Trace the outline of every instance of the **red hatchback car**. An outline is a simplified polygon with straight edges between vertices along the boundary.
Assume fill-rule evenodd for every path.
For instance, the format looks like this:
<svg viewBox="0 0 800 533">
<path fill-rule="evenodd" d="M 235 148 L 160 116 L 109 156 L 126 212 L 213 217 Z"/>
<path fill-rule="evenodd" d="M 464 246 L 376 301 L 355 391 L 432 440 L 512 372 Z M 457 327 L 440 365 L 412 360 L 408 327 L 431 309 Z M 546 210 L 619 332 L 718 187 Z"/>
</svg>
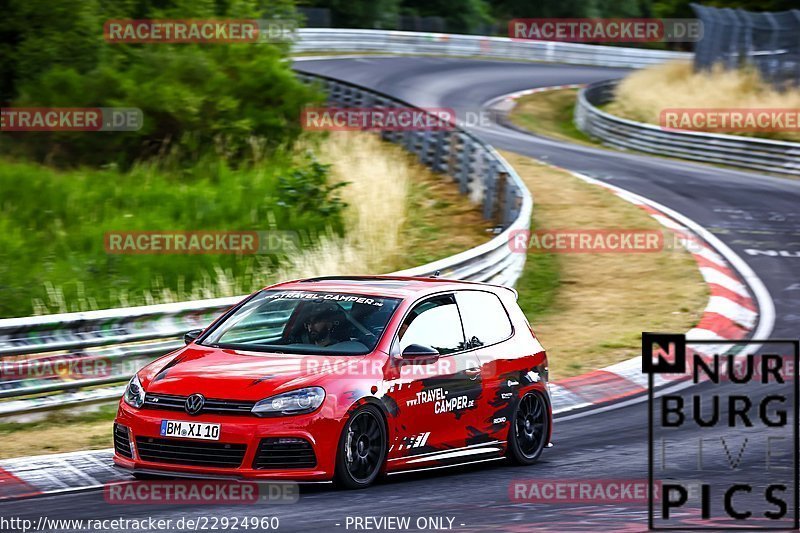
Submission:
<svg viewBox="0 0 800 533">
<path fill-rule="evenodd" d="M 274 285 L 251 295 L 205 329 L 186 333 L 186 346 L 147 365 L 132 378 L 120 403 L 114 426 L 115 463 L 138 477 L 157 475 L 310 481 L 335 481 L 347 488 L 367 487 L 379 475 L 497 459 L 505 456 L 522 465 L 535 462 L 550 441 L 552 421 L 546 354 L 516 302 L 516 292 L 505 287 L 440 279 L 375 276 L 307 279 Z"/>
</svg>

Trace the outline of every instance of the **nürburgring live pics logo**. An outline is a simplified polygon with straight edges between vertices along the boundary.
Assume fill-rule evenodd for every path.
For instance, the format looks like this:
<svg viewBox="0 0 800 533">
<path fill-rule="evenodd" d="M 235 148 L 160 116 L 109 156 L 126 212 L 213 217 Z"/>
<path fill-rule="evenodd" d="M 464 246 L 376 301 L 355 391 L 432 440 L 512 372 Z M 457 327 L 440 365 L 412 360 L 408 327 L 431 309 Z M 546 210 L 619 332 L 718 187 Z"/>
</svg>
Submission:
<svg viewBox="0 0 800 533">
<path fill-rule="evenodd" d="M 643 372 L 648 374 L 649 416 L 649 526 L 651 530 L 782 530 L 800 528 L 798 512 L 798 359 L 800 355 L 800 340 L 699 341 L 686 339 L 684 335 L 643 333 Z M 690 377 L 694 386 L 684 393 L 672 385 L 656 399 L 653 388 L 668 382 L 676 384 L 675 373 Z M 660 485 L 661 497 L 655 502 L 653 494 L 655 484 Z"/>
</svg>

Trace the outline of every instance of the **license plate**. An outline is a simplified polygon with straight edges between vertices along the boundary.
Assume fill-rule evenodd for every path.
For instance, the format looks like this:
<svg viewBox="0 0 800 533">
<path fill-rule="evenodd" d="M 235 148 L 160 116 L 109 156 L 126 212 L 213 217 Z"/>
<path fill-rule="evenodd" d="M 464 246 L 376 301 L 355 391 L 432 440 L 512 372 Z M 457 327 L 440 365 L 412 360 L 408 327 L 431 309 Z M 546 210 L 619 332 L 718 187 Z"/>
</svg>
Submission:
<svg viewBox="0 0 800 533">
<path fill-rule="evenodd" d="M 191 438 L 209 440 L 219 440 L 220 436 L 220 424 L 190 422 L 184 421 L 178 421 L 162 420 L 160 432 L 160 436 L 170 437 L 187 438 Z"/>
</svg>

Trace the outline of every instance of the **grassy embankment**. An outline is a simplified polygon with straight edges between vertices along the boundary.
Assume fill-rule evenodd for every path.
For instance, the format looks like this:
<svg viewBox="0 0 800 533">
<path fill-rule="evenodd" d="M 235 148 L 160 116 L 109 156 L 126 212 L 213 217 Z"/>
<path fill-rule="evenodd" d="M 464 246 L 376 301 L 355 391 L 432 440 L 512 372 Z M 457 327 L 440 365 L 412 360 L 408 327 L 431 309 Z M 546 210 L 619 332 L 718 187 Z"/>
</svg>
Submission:
<svg viewBox="0 0 800 533">
<path fill-rule="evenodd" d="M 622 81 L 616 92 L 615 99 L 605 109 L 609 113 L 636 121 L 659 125 L 661 110 L 672 108 L 729 109 L 771 109 L 800 110 L 800 88 L 779 91 L 762 79 L 755 69 L 725 70 L 716 67 L 711 72 L 694 72 L 691 64 L 684 62 L 672 62 L 633 72 Z M 724 132 L 730 134 L 762 137 L 800 142 L 800 131 L 782 132 Z"/>
<path fill-rule="evenodd" d="M 674 62 L 638 70 L 626 77 L 618 86 L 614 101 L 600 108 L 614 115 L 636 121 L 659 125 L 661 110 L 670 108 L 713 109 L 800 109 L 800 89 L 778 91 L 761 79 L 755 70 L 739 70 L 729 71 L 718 69 L 708 72 L 695 73 L 689 63 Z M 574 108 L 578 90 L 560 89 L 525 96 L 520 98 L 510 115 L 511 122 L 524 129 L 550 137 L 586 145 L 603 146 L 577 129 L 573 122 Z M 800 142 L 800 132 L 784 132 L 740 132 L 745 136 L 756 136 Z"/>
<path fill-rule="evenodd" d="M 641 353 L 641 331 L 686 331 L 698 322 L 708 299 L 707 288 L 692 257 L 682 248 L 666 247 L 657 253 L 617 253 L 599 254 L 571 253 L 553 254 L 529 253 L 523 277 L 518 284 L 520 304 L 549 354 L 551 374 L 556 379 L 579 374 L 636 356 Z M 503 153 L 528 186 L 536 200 L 532 226 L 537 229 L 625 229 L 662 230 L 661 226 L 644 211 L 600 187 L 585 182 L 564 171 L 551 168 L 525 157 L 509 153 Z"/>
<path fill-rule="evenodd" d="M 62 171 L 30 163 L 4 160 L 0 166 L 0 317 L 80 311 L 244 294 L 277 279 L 295 275 L 386 272 L 440 258 L 469 247 L 486 237 L 480 216 L 462 202 L 454 188 L 431 175 L 400 148 L 379 142 L 371 136 L 333 135 L 313 149 L 324 163 L 331 164 L 330 184 L 321 180 L 310 162 L 299 165 L 288 156 L 275 156 L 267 165 L 237 170 L 220 163 L 210 167 L 196 167 L 180 172 L 166 172 L 144 165 L 127 172 L 85 169 Z M 108 254 L 104 247 L 105 232 L 178 230 L 251 231 L 277 230 L 297 232 L 305 246 L 281 255 L 129 255 Z M 315 205 L 306 205 L 295 198 L 342 181 L 347 185 L 326 196 L 319 194 Z M 405 247 L 405 240 L 412 239 L 413 247 Z"/>
</svg>

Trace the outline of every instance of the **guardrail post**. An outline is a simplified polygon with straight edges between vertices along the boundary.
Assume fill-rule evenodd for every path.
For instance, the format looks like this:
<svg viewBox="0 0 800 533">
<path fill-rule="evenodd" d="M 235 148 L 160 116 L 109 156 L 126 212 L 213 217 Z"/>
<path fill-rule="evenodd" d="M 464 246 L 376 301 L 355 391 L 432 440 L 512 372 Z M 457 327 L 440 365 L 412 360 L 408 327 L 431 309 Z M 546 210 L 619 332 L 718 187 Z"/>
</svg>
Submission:
<svg viewBox="0 0 800 533">
<path fill-rule="evenodd" d="M 514 187 L 510 186 L 508 173 L 504 173 L 505 191 L 501 223 L 502 227 L 506 227 L 512 223 L 516 219 L 519 214 L 521 203 L 521 199 L 517 194 Z"/>
<path fill-rule="evenodd" d="M 458 175 L 459 187 L 460 193 L 465 195 L 470 192 L 469 182 L 473 169 L 474 161 L 473 156 L 475 149 L 472 140 L 466 135 L 462 133 L 458 135 L 461 139 L 460 167 Z"/>
<path fill-rule="evenodd" d="M 439 173 L 446 172 L 448 168 L 446 158 L 447 153 L 452 135 L 450 131 L 434 131 L 435 140 L 434 144 L 433 165 L 433 170 Z"/>
<path fill-rule="evenodd" d="M 449 136 L 449 141 L 447 151 L 447 173 L 452 177 L 454 181 L 458 181 L 459 159 L 459 153 L 462 141 L 460 135 L 457 131 L 453 131 Z"/>
<path fill-rule="evenodd" d="M 484 218 L 494 221 L 498 225 L 502 225 L 503 215 L 503 204 L 504 204 L 508 174 L 507 172 L 501 171 L 499 163 L 486 154 L 486 162 L 484 184 Z"/>
<path fill-rule="evenodd" d="M 486 220 L 494 220 L 495 203 L 497 196 L 497 188 L 498 184 L 497 175 L 498 171 L 496 165 L 487 152 L 483 152 L 478 159 L 482 162 L 482 168 L 481 177 L 483 196 L 483 215 Z"/>
<path fill-rule="evenodd" d="M 402 132 L 403 138 L 403 143 L 406 150 L 410 152 L 415 153 L 414 147 L 415 143 L 415 131 L 405 130 Z"/>
<path fill-rule="evenodd" d="M 418 157 L 420 162 L 427 166 L 431 167 L 431 160 L 429 152 L 429 148 L 431 143 L 432 132 L 426 129 L 418 132 L 419 138 L 418 144 L 419 148 Z"/>
</svg>

